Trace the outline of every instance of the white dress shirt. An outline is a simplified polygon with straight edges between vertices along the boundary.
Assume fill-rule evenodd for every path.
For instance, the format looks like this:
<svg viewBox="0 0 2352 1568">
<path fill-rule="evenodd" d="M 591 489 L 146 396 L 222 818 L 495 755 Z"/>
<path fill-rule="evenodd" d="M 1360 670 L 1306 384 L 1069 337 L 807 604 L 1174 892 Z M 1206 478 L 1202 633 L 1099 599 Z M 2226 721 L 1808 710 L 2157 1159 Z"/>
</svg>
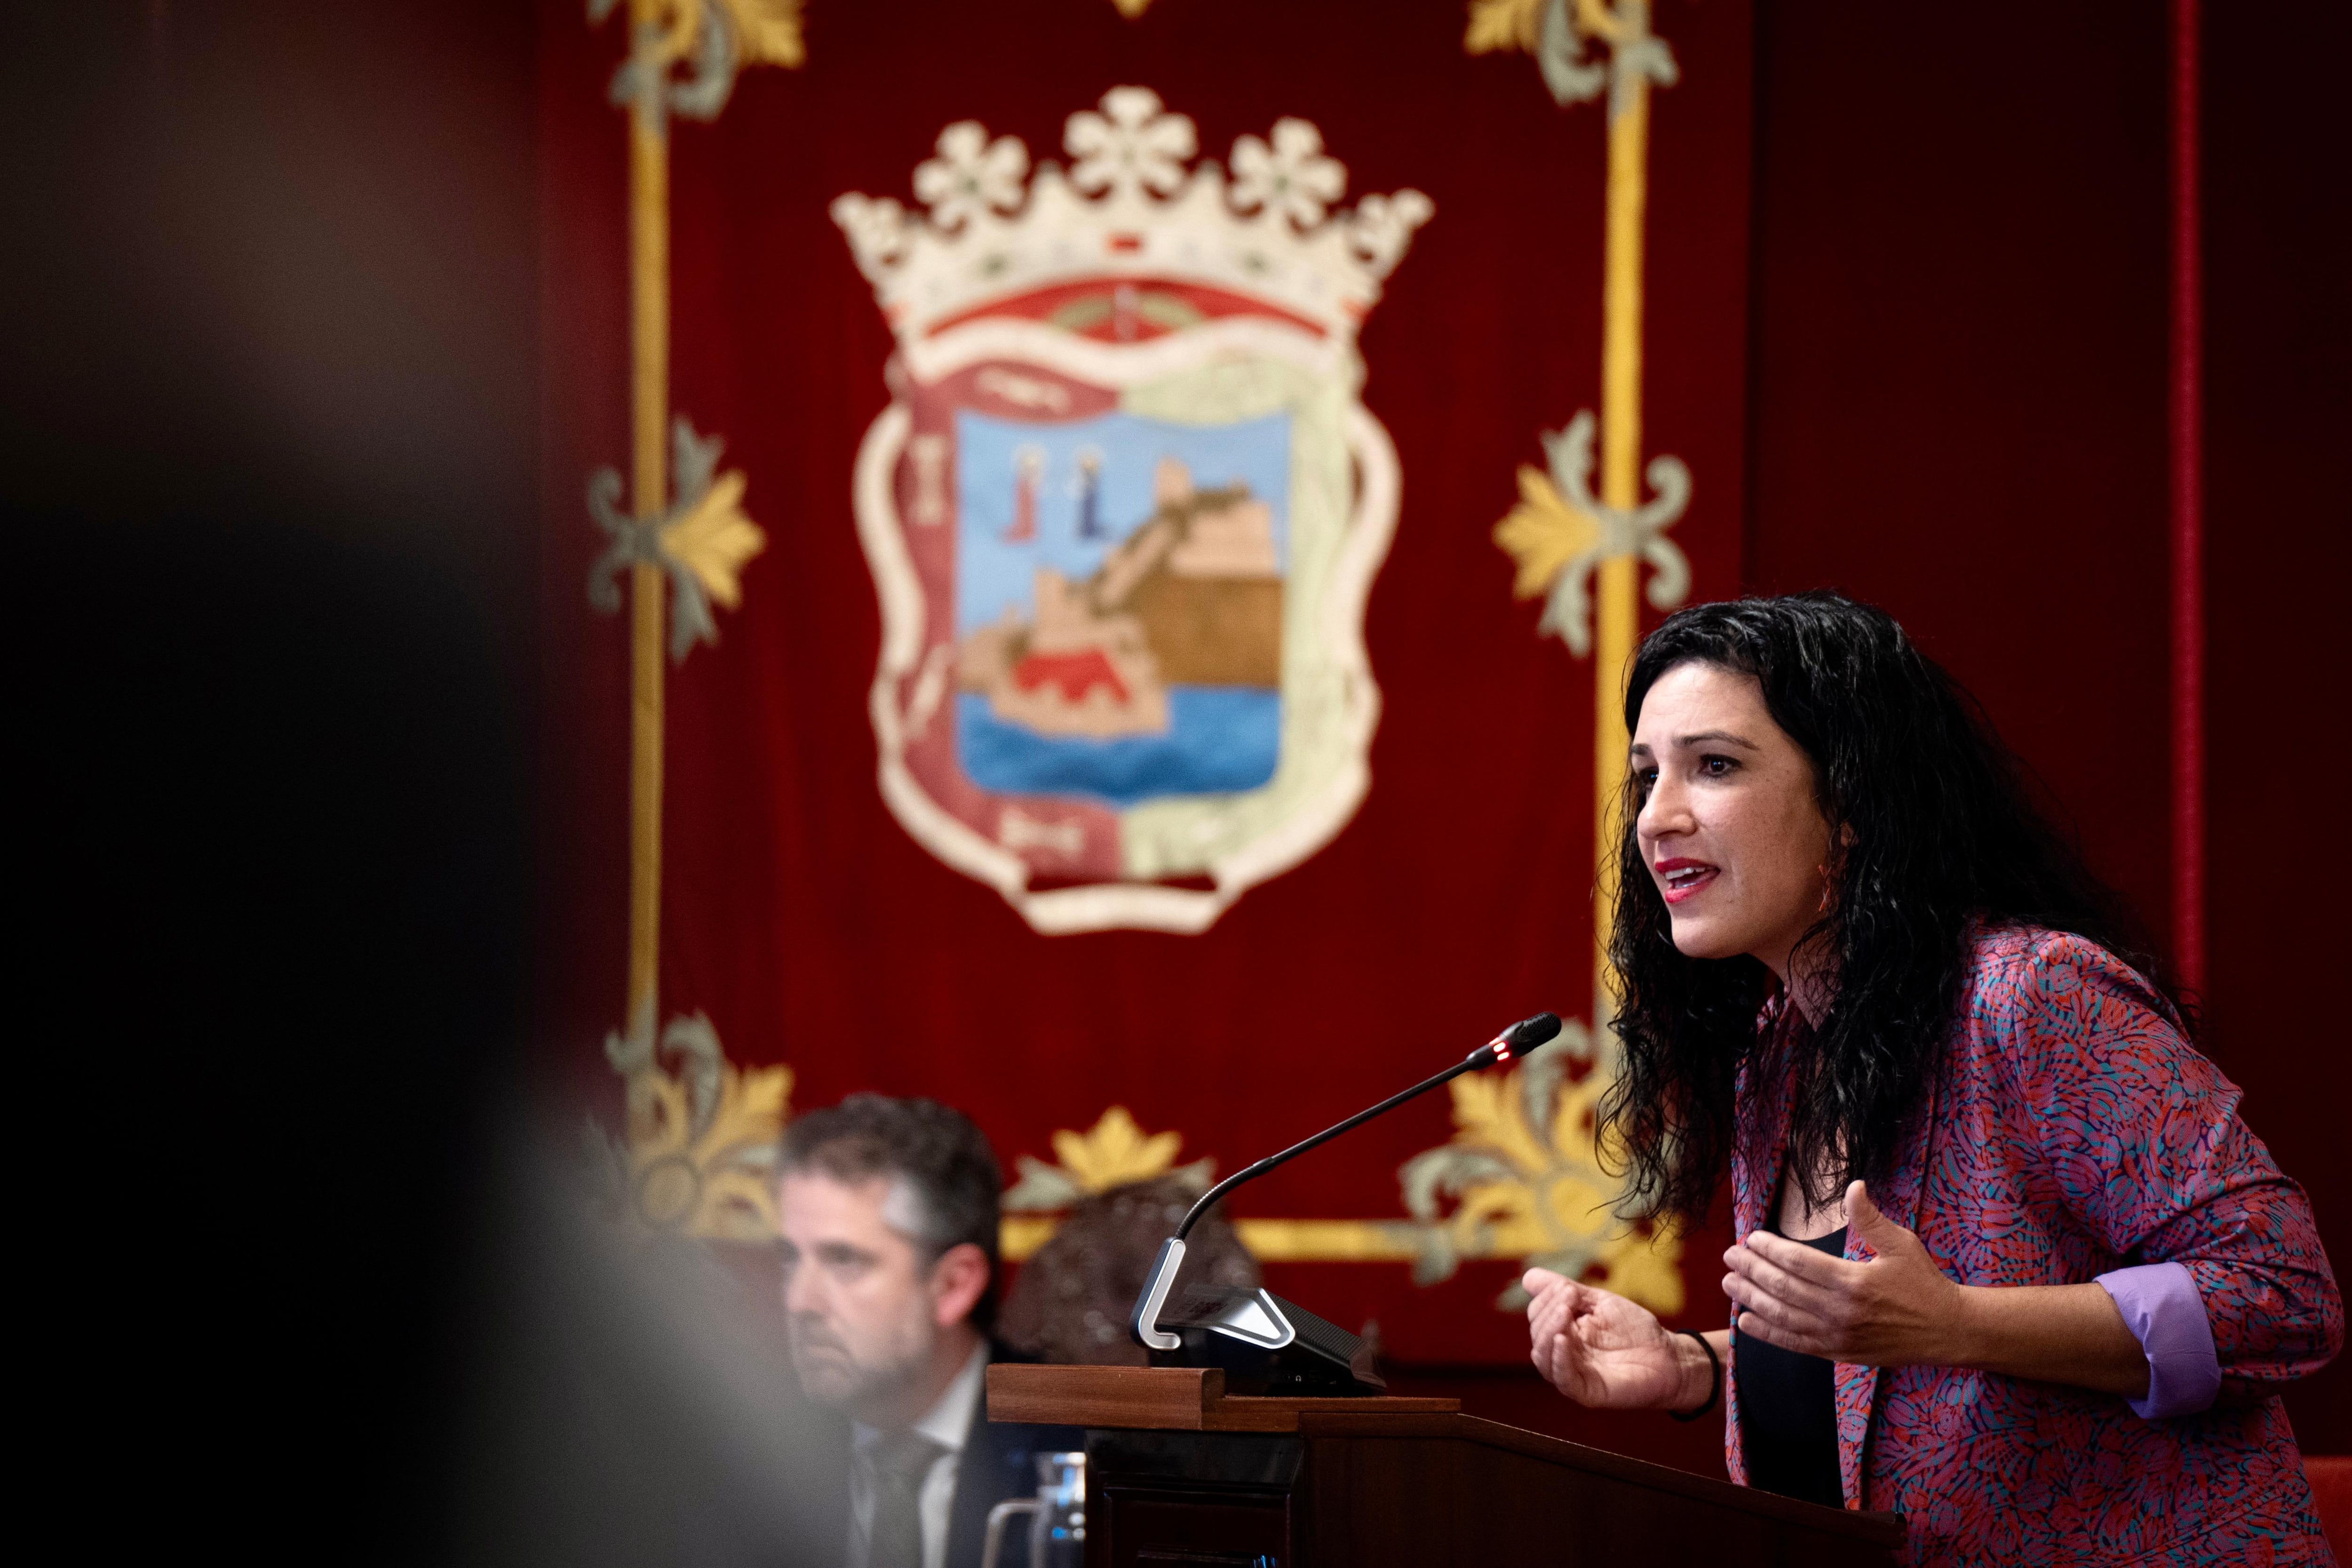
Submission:
<svg viewBox="0 0 2352 1568">
<path fill-rule="evenodd" d="M 926 1473 L 918 1501 L 923 1544 L 923 1568 L 944 1568 L 956 1472 L 982 1388 L 990 1347 L 982 1341 L 939 1399 L 911 1427 L 945 1449 Z M 868 1568 L 877 1498 L 874 1449 L 886 1435 L 881 1430 L 853 1422 L 850 1486 L 852 1508 L 848 1568 Z"/>
</svg>

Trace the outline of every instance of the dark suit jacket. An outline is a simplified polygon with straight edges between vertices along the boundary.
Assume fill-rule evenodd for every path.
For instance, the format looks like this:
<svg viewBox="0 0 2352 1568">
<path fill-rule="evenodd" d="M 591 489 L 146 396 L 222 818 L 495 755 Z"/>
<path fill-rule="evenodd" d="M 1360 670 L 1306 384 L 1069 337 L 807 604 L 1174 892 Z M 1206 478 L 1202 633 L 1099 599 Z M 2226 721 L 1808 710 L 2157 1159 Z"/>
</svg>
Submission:
<svg viewBox="0 0 2352 1568">
<path fill-rule="evenodd" d="M 992 1423 L 987 1419 L 984 1394 L 975 1406 L 965 1445 L 959 1458 L 950 1510 L 946 1568 L 980 1568 L 987 1516 L 998 1501 L 1034 1495 L 1039 1483 L 1034 1455 L 1084 1448 L 1084 1429 L 1075 1427 Z M 822 1551 L 809 1561 L 824 1568 L 839 1568 L 846 1563 L 851 1521 L 848 1484 L 849 1427 L 845 1421 L 839 1426 L 835 1525 Z M 1025 1553 L 1014 1551 L 1015 1542 L 1026 1541 L 1025 1531 L 1009 1531 L 1007 1554 L 1000 1568 L 1027 1568 Z M 992 1342 L 992 1363 L 1025 1363 L 1034 1359 Z"/>
</svg>

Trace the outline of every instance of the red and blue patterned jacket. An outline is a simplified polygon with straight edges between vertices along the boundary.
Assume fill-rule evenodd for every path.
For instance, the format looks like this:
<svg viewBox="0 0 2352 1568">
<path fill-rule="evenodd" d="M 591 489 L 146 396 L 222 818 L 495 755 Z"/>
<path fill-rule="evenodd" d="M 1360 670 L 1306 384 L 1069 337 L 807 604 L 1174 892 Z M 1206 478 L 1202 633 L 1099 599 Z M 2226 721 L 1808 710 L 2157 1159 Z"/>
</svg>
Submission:
<svg viewBox="0 0 2352 1568">
<path fill-rule="evenodd" d="M 2118 1396 L 1952 1367 L 1834 1367 L 1842 1479 L 1848 1507 L 1902 1512 L 1913 1564 L 2135 1563 L 2331 1563 L 2279 1390 L 2329 1361 L 2344 1338 L 2343 1307 L 2306 1199 L 2237 1114 L 2241 1090 L 2183 1040 L 2166 1005 L 2128 965 L 2079 936 L 2014 928 L 1979 933 L 1969 989 L 1930 1095 L 1910 1129 L 1877 1206 L 1918 1237 L 1949 1278 L 1974 1286 L 2084 1283 L 2120 1266 L 2177 1261 L 2188 1268 L 2205 1308 L 2223 1378 L 2218 1401 L 2195 1415 L 2145 1421 Z M 1767 1007 L 1762 1047 L 1740 1073 L 1733 1176 L 1736 1236 L 1759 1228 L 1777 1187 L 1790 1111 L 1787 1046 L 1801 1020 Z M 1735 1380 L 1727 1375 L 1728 1470 L 1744 1484 Z M 1868 1248 L 1850 1238 L 1845 1255 L 1866 1259 Z"/>
</svg>

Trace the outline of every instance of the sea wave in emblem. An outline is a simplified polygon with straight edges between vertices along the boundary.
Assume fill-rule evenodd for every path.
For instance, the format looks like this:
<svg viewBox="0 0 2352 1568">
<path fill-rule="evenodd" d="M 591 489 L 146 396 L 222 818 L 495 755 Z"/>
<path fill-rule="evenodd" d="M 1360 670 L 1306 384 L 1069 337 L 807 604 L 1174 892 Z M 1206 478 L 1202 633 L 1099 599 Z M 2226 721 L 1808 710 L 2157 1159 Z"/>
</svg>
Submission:
<svg viewBox="0 0 2352 1568">
<path fill-rule="evenodd" d="M 1261 787 L 1273 778 L 1280 751 L 1281 692 L 1245 687 L 1178 687 L 1168 688 L 1169 726 L 1165 732 L 1108 736 L 1051 736 L 994 717 L 985 694 L 961 693 L 957 701 L 957 756 L 965 774 L 983 789 L 1005 794 L 1078 796 L 1120 808 L 1167 796 L 1231 793 Z"/>
</svg>

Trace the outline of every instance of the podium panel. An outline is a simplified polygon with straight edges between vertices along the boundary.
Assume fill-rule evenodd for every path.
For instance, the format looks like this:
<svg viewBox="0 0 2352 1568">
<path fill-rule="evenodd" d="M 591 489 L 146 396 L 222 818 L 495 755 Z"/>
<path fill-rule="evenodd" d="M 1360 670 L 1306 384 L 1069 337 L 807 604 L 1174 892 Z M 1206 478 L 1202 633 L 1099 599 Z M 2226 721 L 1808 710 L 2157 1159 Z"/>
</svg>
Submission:
<svg viewBox="0 0 2352 1568">
<path fill-rule="evenodd" d="M 1003 1365 L 989 1368 L 990 1418 L 1079 1425 L 1088 1429 L 1087 1568 L 1432 1568 L 1508 1563 L 1531 1553 L 1545 1564 L 1659 1568 L 1687 1563 L 1759 1568 L 1785 1563 L 1842 1568 L 1894 1563 L 1904 1532 L 1895 1517 L 1823 1509 L 1462 1415 L 1455 1400 L 1227 1398 L 1218 1371 Z"/>
</svg>

